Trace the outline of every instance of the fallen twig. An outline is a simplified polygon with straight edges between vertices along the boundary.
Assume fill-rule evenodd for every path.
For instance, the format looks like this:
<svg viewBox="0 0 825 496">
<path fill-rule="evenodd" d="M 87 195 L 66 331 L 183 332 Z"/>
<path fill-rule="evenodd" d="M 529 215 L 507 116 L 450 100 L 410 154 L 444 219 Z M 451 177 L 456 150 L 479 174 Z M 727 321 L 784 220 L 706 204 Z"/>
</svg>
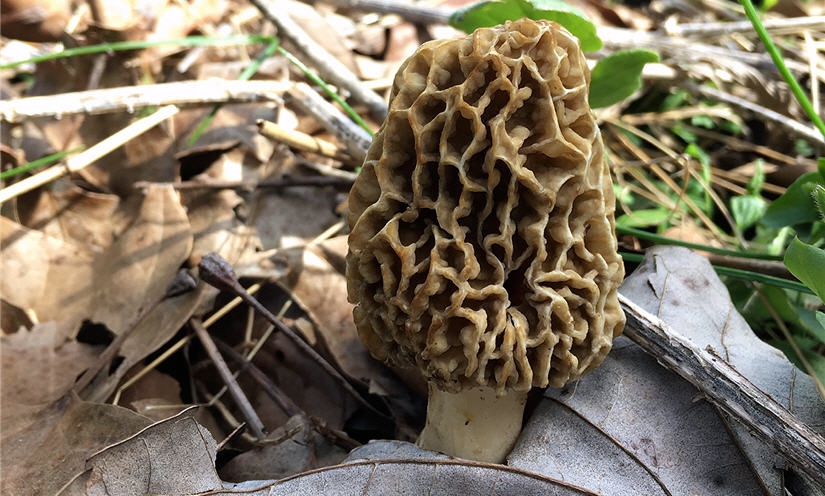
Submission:
<svg viewBox="0 0 825 496">
<path fill-rule="evenodd" d="M 825 144 L 825 137 L 816 129 L 799 122 L 791 118 L 742 98 L 737 97 L 728 93 L 707 86 L 690 83 L 685 83 L 683 86 L 690 91 L 715 100 L 726 103 L 752 113 L 766 121 L 771 121 L 775 122 L 787 130 L 789 133 L 818 144 Z"/>
<path fill-rule="evenodd" d="M 687 23 L 670 25 L 665 24 L 664 29 L 666 33 L 672 36 L 683 37 L 697 36 L 706 37 L 728 35 L 738 33 L 753 33 L 753 23 L 747 21 L 719 22 Z M 764 19 L 762 23 L 767 30 L 773 34 L 781 35 L 798 33 L 805 30 L 812 30 L 821 31 L 825 29 L 825 16 L 807 16 L 805 17 L 779 18 Z"/>
<path fill-rule="evenodd" d="M 354 99 L 364 104 L 375 117 L 383 120 L 387 114 L 387 105 L 383 98 L 371 90 L 362 85 L 360 79 L 356 76 L 342 63 L 330 54 L 304 31 L 289 15 L 289 10 L 286 0 L 251 0 L 268 21 L 274 24 L 278 30 L 278 36 L 290 41 L 300 52 L 303 59 L 318 70 L 321 77 L 330 82 L 348 91 Z"/>
<path fill-rule="evenodd" d="M 305 112 L 317 118 L 327 131 L 333 133 L 346 146 L 347 152 L 358 163 L 362 163 L 370 146 L 372 139 L 362 128 L 356 125 L 333 105 L 327 101 L 305 83 L 297 83 L 285 96 L 287 101 L 293 103 Z"/>
<path fill-rule="evenodd" d="M 0 190 L 0 204 L 52 181 L 68 173 L 72 173 L 84 168 L 135 137 L 143 133 L 179 112 L 178 107 L 170 105 L 159 109 L 151 115 L 136 121 L 84 151 L 66 160 L 65 164 L 56 165 L 49 168 Z"/>
<path fill-rule="evenodd" d="M 373 12 L 385 14 L 394 14 L 406 20 L 414 23 L 429 24 L 448 24 L 450 15 L 456 10 L 448 7 L 420 4 L 399 1 L 385 0 L 325 0 L 326 2 L 338 7 L 366 12 Z"/>
<path fill-rule="evenodd" d="M 624 334 L 650 354 L 661 364 L 678 374 L 699 389 L 711 402 L 746 426 L 752 433 L 787 459 L 821 488 L 825 490 L 825 439 L 809 427 L 771 397 L 758 388 L 710 348 L 700 349 L 662 320 L 646 311 L 620 294 L 619 301 L 628 319 Z"/>
<path fill-rule="evenodd" d="M 232 360 L 237 363 L 240 368 L 239 372 L 249 372 L 250 376 L 259 384 L 264 391 L 279 407 L 287 417 L 291 417 L 295 415 L 303 412 L 286 393 L 285 393 L 262 371 L 243 355 L 227 344 L 219 340 L 215 340 L 215 344 Z"/>
<path fill-rule="evenodd" d="M 0 120 L 12 123 L 18 123 L 30 118 L 43 117 L 58 118 L 76 114 L 96 114 L 122 112 L 134 112 L 141 109 L 169 105 L 175 105 L 179 107 L 208 106 L 220 103 L 243 103 L 261 101 L 270 101 L 281 102 L 281 96 L 293 84 L 274 81 L 241 81 L 214 79 L 132 86 L 22 98 L 0 101 Z"/>
<path fill-rule="evenodd" d="M 297 131 L 284 128 L 272 122 L 260 119 L 257 122 L 260 134 L 273 140 L 280 142 L 297 149 L 314 153 L 337 160 L 349 165 L 361 165 L 361 163 L 354 160 L 350 155 L 343 152 L 333 143 Z"/>
<path fill-rule="evenodd" d="M 248 399 L 238 384 L 235 378 L 220 354 L 215 343 L 212 340 L 199 318 L 191 318 L 190 323 L 205 350 L 209 356 L 229 391 L 239 409 L 241 410 L 254 436 L 259 440 L 264 437 L 264 426 Z"/>
</svg>

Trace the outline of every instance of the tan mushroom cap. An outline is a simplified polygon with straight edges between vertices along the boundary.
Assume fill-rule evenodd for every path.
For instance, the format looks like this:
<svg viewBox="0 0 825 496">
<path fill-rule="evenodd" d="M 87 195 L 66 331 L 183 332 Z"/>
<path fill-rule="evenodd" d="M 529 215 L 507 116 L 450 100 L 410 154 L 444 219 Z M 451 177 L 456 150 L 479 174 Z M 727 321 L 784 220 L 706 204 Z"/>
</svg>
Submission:
<svg viewBox="0 0 825 496">
<path fill-rule="evenodd" d="M 558 24 L 524 19 L 493 28 L 484 28 L 463 39 L 434 41 L 423 44 L 400 68 L 393 85 L 388 117 L 377 134 L 349 197 L 349 251 L 347 259 L 348 290 L 359 335 L 376 358 L 401 366 L 417 365 L 439 389 L 452 392 L 476 385 L 521 391 L 549 385 L 559 387 L 596 367 L 607 354 L 626 321 L 617 301 L 617 289 L 625 274 L 614 231 L 614 196 L 600 133 L 588 104 L 589 73 L 577 39 Z"/>
</svg>

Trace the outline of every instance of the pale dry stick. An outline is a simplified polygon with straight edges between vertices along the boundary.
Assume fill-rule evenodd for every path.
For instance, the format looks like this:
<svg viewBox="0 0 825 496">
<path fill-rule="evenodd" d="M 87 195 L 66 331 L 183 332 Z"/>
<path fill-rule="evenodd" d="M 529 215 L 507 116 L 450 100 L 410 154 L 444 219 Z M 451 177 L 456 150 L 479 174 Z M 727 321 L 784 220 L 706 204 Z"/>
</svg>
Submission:
<svg viewBox="0 0 825 496">
<path fill-rule="evenodd" d="M 238 407 L 242 412 L 254 436 L 258 439 L 264 438 L 264 426 L 248 399 L 241 389 L 231 371 L 223 359 L 216 345 L 212 340 L 199 318 L 193 318 L 189 321 L 202 345 L 212 361 Z"/>
<path fill-rule="evenodd" d="M 825 138 L 819 131 L 812 127 L 808 126 L 779 113 L 747 100 L 710 87 L 691 83 L 686 83 L 681 86 L 692 92 L 708 98 L 711 98 L 748 111 L 765 120 L 775 122 L 796 136 L 813 142 L 820 145 L 825 145 Z"/>
<path fill-rule="evenodd" d="M 36 117 L 58 118 L 78 114 L 98 114 L 127 112 L 131 113 L 142 109 L 170 105 L 175 105 L 179 107 L 201 107 L 224 103 L 272 102 L 281 103 L 281 96 L 293 84 L 275 81 L 238 81 L 215 79 L 207 79 L 198 81 L 189 81 L 102 89 L 23 98 L 0 101 L 0 121 L 18 123 Z"/>
<path fill-rule="evenodd" d="M 682 65 L 702 60 L 711 61 L 721 67 L 726 67 L 726 61 L 732 61 L 749 65 L 755 68 L 775 72 L 775 67 L 772 60 L 768 54 L 748 52 L 699 42 L 689 39 L 672 37 L 662 32 L 646 32 L 606 26 L 602 26 L 597 29 L 597 34 L 603 41 L 605 48 L 609 50 L 644 48 L 670 55 Z M 799 74 L 807 74 L 807 65 L 793 60 L 785 60 L 789 68 Z"/>
<path fill-rule="evenodd" d="M 783 456 L 821 488 L 825 490 L 825 439 L 768 395 L 758 388 L 709 347 L 705 349 L 699 348 L 664 321 L 646 311 L 620 293 L 619 300 L 627 318 L 624 334 L 650 354 L 661 364 L 679 375 L 699 389 L 709 401 L 742 423 L 751 432 Z"/>
<path fill-rule="evenodd" d="M 295 158 L 299 165 L 306 167 L 324 176 L 344 180 L 350 183 L 356 179 L 357 173 L 352 171 L 344 170 L 324 164 L 319 163 L 307 160 L 299 156 Z"/>
<path fill-rule="evenodd" d="M 315 117 L 325 129 L 336 136 L 345 146 L 348 154 L 358 163 L 362 163 L 366 155 L 366 151 L 373 140 L 366 131 L 354 123 L 333 105 L 327 101 L 305 83 L 296 83 L 284 96 L 286 101 L 294 104 L 306 113 Z"/>
<path fill-rule="evenodd" d="M 325 140 L 317 138 L 301 132 L 282 127 L 273 122 L 259 119 L 257 123 L 260 134 L 272 140 L 280 142 L 294 148 L 337 160 L 348 165 L 358 166 L 362 164 L 356 161 L 349 155 L 341 151 L 335 144 Z"/>
<path fill-rule="evenodd" d="M 82 169 L 134 138 L 174 115 L 180 110 L 176 107 L 171 105 L 162 108 L 150 115 L 133 123 L 82 152 L 66 160 L 65 164 L 56 165 L 49 168 L 0 190 L 0 204 L 50 182 L 62 176 Z"/>
<path fill-rule="evenodd" d="M 704 38 L 739 33 L 749 34 L 754 32 L 753 25 L 750 21 L 736 21 L 732 22 L 721 22 L 687 23 L 671 25 L 665 24 L 664 31 L 669 35 L 677 37 L 687 37 L 696 36 Z M 806 16 L 804 17 L 780 18 L 771 18 L 762 20 L 764 27 L 770 32 L 777 35 L 794 34 L 804 31 L 825 29 L 825 16 Z"/>
<path fill-rule="evenodd" d="M 233 379 L 243 372 L 247 372 L 261 387 L 264 391 L 278 406 L 286 416 L 291 417 L 302 412 L 301 408 L 287 395 L 262 371 L 247 358 L 222 341 L 219 340 L 214 343 L 240 367 L 238 371 L 233 374 Z"/>
<path fill-rule="evenodd" d="M 414 23 L 425 24 L 448 24 L 450 16 L 456 11 L 452 8 L 424 4 L 423 2 L 418 4 L 405 1 L 405 2 L 386 0 L 325 0 L 325 2 L 335 6 L 365 12 L 374 12 L 384 14 L 395 14 L 407 21 Z"/>
<path fill-rule="evenodd" d="M 741 61 L 764 68 L 773 68 L 773 62 L 767 54 L 759 54 L 730 49 L 686 39 L 673 37 L 664 32 L 643 32 L 631 29 L 603 26 L 599 26 L 596 33 L 604 42 L 605 46 L 612 49 L 635 48 L 650 48 L 679 54 L 679 60 L 694 60 L 700 57 L 721 60 L 728 58 Z M 417 5 L 407 2 L 388 0 L 326 0 L 335 5 L 357 10 L 387 14 L 394 14 L 413 22 L 422 22 L 430 24 L 449 24 L 450 18 L 456 11 L 455 9 L 425 5 Z M 804 74 L 807 69 L 804 64 L 793 61 L 788 61 L 790 69 Z"/>
<path fill-rule="evenodd" d="M 288 0 L 251 0 L 252 4 L 257 7 L 267 20 L 276 26 L 280 38 L 290 41 L 300 53 L 304 62 L 316 68 L 323 79 L 349 92 L 355 100 L 367 106 L 368 110 L 377 118 L 383 120 L 387 114 L 387 105 L 383 98 L 373 91 L 368 89 L 362 85 L 360 80 L 342 63 L 328 52 L 305 32 L 289 15 Z"/>
<path fill-rule="evenodd" d="M 734 150 L 739 151 L 748 151 L 756 153 L 764 157 L 774 161 L 789 165 L 803 165 L 812 169 L 816 167 L 816 161 L 805 157 L 793 157 L 777 151 L 770 147 L 752 143 L 748 141 L 733 137 L 714 131 L 693 126 L 686 125 L 685 128 L 689 131 L 700 136 L 717 140 Z M 784 192 L 784 189 L 778 193 Z"/>
</svg>

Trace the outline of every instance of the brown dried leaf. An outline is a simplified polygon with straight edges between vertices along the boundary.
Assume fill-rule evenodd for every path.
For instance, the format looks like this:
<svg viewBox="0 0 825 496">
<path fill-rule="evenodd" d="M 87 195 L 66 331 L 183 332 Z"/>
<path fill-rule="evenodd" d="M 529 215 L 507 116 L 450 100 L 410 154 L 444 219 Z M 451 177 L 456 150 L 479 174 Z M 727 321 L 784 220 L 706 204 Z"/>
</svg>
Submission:
<svg viewBox="0 0 825 496">
<path fill-rule="evenodd" d="M 73 395 L 57 402 L 43 410 L 32 411 L 33 422 L 22 430 L 7 433 L 7 425 L 4 420 L 2 450 L 3 466 L 2 493 L 21 496 L 32 495 L 54 494 L 77 474 L 83 471 L 85 458 L 100 449 L 139 430 L 150 423 L 147 419 L 129 410 L 117 406 L 84 402 Z"/>
<path fill-rule="evenodd" d="M 55 184 L 56 188 L 40 190 L 37 194 L 25 195 L 18 200 L 17 208 L 20 216 L 20 222 L 27 227 L 40 231 L 47 235 L 83 246 L 97 253 L 109 247 L 115 234 L 121 231 L 124 226 L 120 223 L 126 219 L 116 214 L 120 200 L 117 196 L 87 191 L 63 179 Z"/>
<path fill-rule="evenodd" d="M 179 494 L 196 493 L 220 489 L 222 485 L 214 467 L 217 445 L 209 432 L 192 418 L 193 409 L 187 409 L 179 414 L 151 425 L 136 435 L 95 454 L 86 461 L 86 468 L 91 471 L 87 483 L 87 494 L 114 495 Z"/>
<path fill-rule="evenodd" d="M 266 437 L 259 446 L 237 456 L 220 469 L 221 479 L 239 482 L 251 480 L 280 479 L 310 470 L 339 463 L 347 456 L 347 452 L 335 446 L 319 432 L 306 416 L 296 415 Z"/>
<path fill-rule="evenodd" d="M 63 0 L 2 0 L 2 21 L 0 21 L 1 29 L 4 37 L 35 42 L 59 42 L 70 16 L 70 2 Z"/>
<path fill-rule="evenodd" d="M 0 378 L 2 405 L 0 412 L 3 425 L 3 437 L 27 427 L 33 420 L 28 414 L 46 408 L 68 392 L 74 384 L 75 378 L 94 361 L 99 349 L 70 339 L 62 333 L 54 322 L 35 325 L 31 330 L 22 329 L 14 333 L 0 337 L 0 362 L 2 366 L 2 374 Z"/>
<path fill-rule="evenodd" d="M 3 275 L 0 279 L 0 292 L 5 300 L 15 306 L 33 313 L 38 321 L 59 321 L 68 329 L 75 329 L 87 315 L 91 296 L 90 286 L 93 275 L 93 255 L 89 250 L 24 227 L 4 217 L 0 217 L 0 268 Z M 17 329 L 5 329 L 7 333 Z"/>
<path fill-rule="evenodd" d="M 351 377 L 361 380 L 378 375 L 379 364 L 371 358 L 368 351 L 358 337 L 352 315 L 353 305 L 346 301 L 346 280 L 343 274 L 333 268 L 325 259 L 320 256 L 318 248 L 311 246 L 304 249 L 298 248 L 289 251 L 291 269 L 286 280 L 282 281 L 290 291 L 293 298 L 302 308 L 316 325 L 316 330 L 322 338 L 324 344 L 343 371 Z"/>
<path fill-rule="evenodd" d="M 95 261 L 94 304 L 92 320 L 106 325 L 117 334 L 124 332 L 126 324 L 133 320 L 141 310 L 163 296 L 167 287 L 190 252 L 192 243 L 189 221 L 176 192 L 169 186 L 153 186 L 148 188 L 139 208 L 135 220 L 101 257 Z"/>
</svg>

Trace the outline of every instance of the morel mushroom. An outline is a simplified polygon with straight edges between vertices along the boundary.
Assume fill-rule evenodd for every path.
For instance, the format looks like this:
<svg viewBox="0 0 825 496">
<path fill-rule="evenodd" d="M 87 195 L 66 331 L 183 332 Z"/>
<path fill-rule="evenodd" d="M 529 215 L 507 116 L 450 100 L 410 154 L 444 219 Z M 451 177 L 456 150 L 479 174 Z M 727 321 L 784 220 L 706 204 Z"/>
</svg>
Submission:
<svg viewBox="0 0 825 496">
<path fill-rule="evenodd" d="M 374 138 L 361 172 L 350 193 L 348 219 L 351 229 L 347 262 L 348 297 L 356 305 L 354 316 L 360 337 L 376 358 L 398 366 L 417 365 L 430 383 L 427 424 L 419 440 L 420 446 L 464 458 L 501 463 L 520 432 L 526 396 L 531 387 L 561 386 L 598 366 L 625 323 L 616 292 L 625 274 L 614 230 L 614 196 L 600 133 L 588 104 L 589 72 L 577 39 L 558 24 L 525 19 L 477 31 L 464 39 L 425 42 L 399 69 L 392 90 L 388 117 Z"/>
</svg>

